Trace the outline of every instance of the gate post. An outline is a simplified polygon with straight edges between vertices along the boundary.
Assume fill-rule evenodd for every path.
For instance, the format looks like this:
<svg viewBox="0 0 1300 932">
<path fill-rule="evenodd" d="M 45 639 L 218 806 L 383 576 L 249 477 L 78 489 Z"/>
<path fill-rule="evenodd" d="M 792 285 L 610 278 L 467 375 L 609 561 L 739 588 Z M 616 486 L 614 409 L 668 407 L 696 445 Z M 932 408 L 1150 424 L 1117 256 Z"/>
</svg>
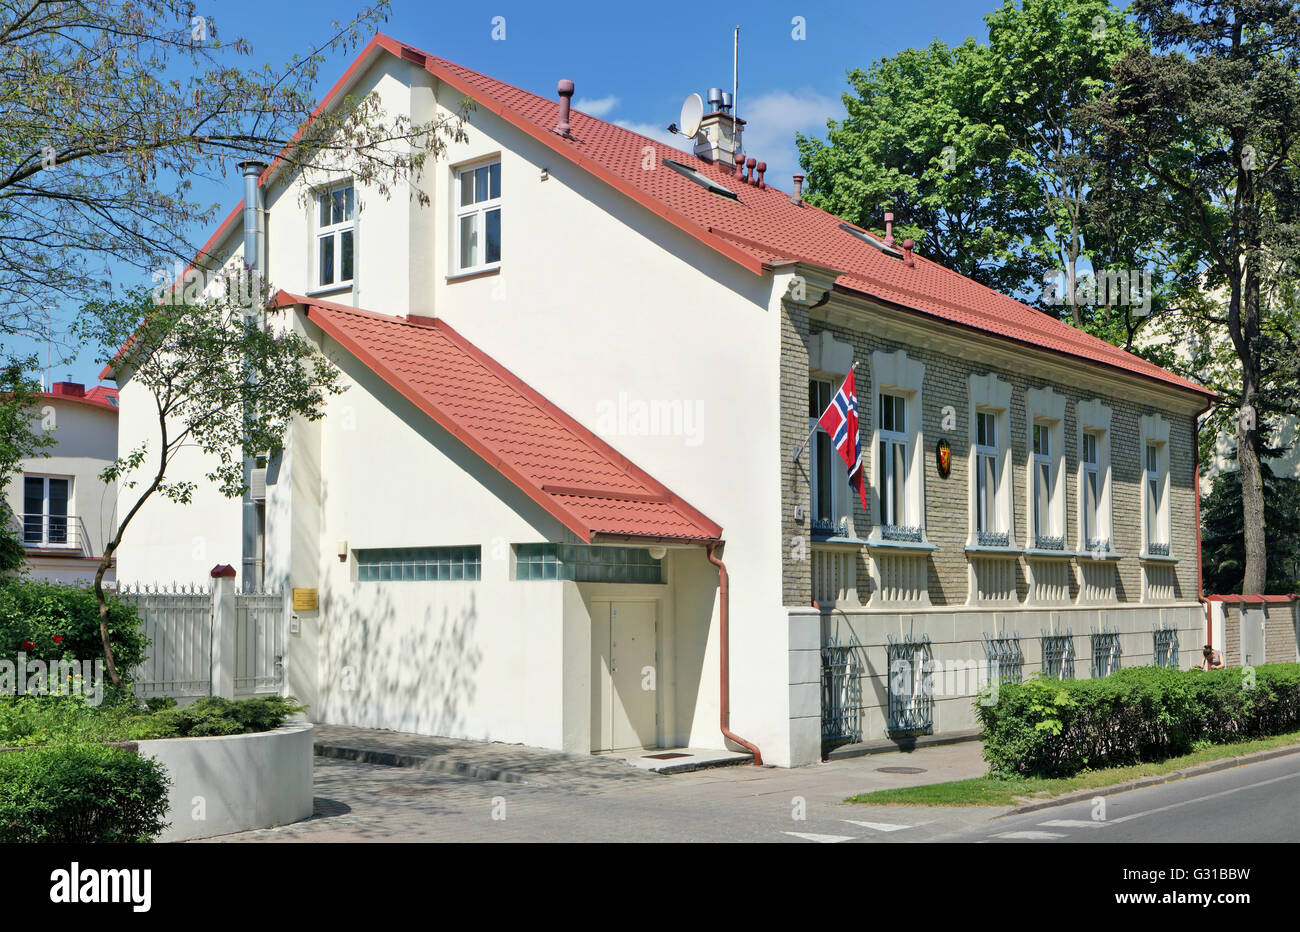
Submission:
<svg viewBox="0 0 1300 932">
<path fill-rule="evenodd" d="M 211 597 L 212 601 L 211 622 L 211 695 L 234 699 L 234 686 L 236 666 L 236 639 L 237 617 L 235 583 L 236 571 L 231 565 L 217 565 L 211 571 L 212 582 Z"/>
</svg>

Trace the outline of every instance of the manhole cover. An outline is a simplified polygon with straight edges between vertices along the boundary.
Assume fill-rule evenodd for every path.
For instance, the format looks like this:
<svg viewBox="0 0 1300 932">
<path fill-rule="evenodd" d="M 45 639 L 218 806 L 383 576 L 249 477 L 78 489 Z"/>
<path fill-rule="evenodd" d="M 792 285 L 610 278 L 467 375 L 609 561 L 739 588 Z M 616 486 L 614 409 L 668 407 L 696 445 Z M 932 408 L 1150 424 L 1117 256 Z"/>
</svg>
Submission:
<svg viewBox="0 0 1300 932">
<path fill-rule="evenodd" d="M 899 774 L 918 774 L 926 772 L 924 768 L 900 766 L 882 767 L 876 768 L 877 772 Z"/>
<path fill-rule="evenodd" d="M 692 756 L 690 754 L 679 752 L 667 752 L 664 753 L 648 755 L 644 755 L 642 759 L 651 759 L 662 760 Z"/>
</svg>

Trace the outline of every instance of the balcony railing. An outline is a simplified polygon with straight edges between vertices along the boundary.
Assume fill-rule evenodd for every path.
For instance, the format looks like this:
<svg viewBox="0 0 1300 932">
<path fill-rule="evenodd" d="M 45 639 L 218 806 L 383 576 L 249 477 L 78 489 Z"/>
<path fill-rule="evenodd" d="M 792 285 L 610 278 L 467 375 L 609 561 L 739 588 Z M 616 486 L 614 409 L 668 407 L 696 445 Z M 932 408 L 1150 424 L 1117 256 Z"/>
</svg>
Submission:
<svg viewBox="0 0 1300 932">
<path fill-rule="evenodd" d="M 41 514 L 22 514 L 17 516 L 19 532 L 24 548 L 30 551 L 67 552 L 81 556 L 91 556 L 88 536 L 82 519 L 78 516 L 68 516 Z"/>
</svg>

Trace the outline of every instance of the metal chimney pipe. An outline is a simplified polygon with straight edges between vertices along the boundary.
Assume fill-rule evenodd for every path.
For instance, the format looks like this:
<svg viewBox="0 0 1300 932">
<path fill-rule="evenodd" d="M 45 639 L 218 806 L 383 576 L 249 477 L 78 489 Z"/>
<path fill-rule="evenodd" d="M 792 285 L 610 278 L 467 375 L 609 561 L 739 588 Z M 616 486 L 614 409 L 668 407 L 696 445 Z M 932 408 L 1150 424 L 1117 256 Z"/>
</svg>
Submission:
<svg viewBox="0 0 1300 932">
<path fill-rule="evenodd" d="M 802 204 L 802 188 L 805 175 L 797 173 L 793 175 L 793 192 L 790 199 L 793 204 Z"/>
<path fill-rule="evenodd" d="M 570 135 L 570 113 L 571 99 L 575 91 L 575 83 L 570 79 L 561 79 L 557 85 L 557 92 L 560 96 L 559 113 L 559 119 L 554 131 L 559 134 L 566 137 Z"/>
<path fill-rule="evenodd" d="M 243 175 L 244 191 L 244 203 L 242 216 L 244 244 L 244 263 L 246 268 L 257 271 L 260 278 L 265 278 L 264 203 L 259 181 L 266 168 L 266 163 L 256 160 L 250 160 L 238 163 Z"/>
</svg>

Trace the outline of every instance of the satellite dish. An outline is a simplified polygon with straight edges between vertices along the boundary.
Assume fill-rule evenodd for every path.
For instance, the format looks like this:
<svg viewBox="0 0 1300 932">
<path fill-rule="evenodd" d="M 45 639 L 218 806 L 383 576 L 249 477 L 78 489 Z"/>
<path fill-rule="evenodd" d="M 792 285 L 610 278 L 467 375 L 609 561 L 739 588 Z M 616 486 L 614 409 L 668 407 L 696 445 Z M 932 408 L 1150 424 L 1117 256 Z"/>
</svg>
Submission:
<svg viewBox="0 0 1300 932">
<path fill-rule="evenodd" d="M 693 93 L 687 96 L 682 106 L 679 126 L 681 134 L 690 138 L 694 138 L 699 130 L 703 114 L 703 101 L 698 93 Z"/>
</svg>

